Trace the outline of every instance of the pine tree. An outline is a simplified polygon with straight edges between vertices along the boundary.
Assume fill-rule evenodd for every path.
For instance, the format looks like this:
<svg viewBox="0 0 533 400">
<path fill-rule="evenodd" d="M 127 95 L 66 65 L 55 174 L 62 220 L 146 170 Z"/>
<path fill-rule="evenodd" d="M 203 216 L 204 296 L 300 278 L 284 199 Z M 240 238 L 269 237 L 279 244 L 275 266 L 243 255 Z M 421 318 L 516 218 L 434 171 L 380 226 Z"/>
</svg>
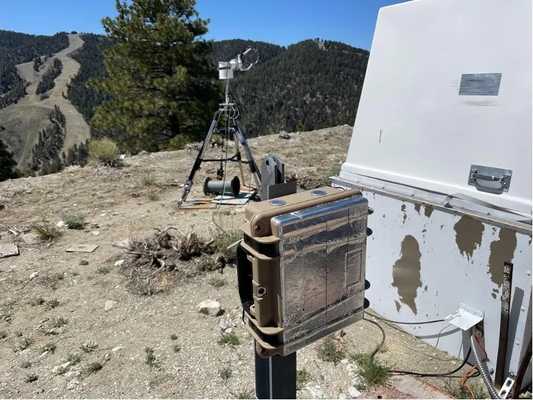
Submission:
<svg viewBox="0 0 533 400">
<path fill-rule="evenodd" d="M 11 152 L 8 151 L 7 147 L 4 142 L 0 139 L 0 181 L 16 177 L 15 173 L 14 168 L 17 164 L 14 160 Z"/>
<path fill-rule="evenodd" d="M 128 2 L 116 1 L 118 17 L 103 19 L 103 25 L 113 45 L 104 51 L 107 77 L 99 81 L 94 81 L 93 86 L 112 98 L 96 109 L 92 122 L 94 128 L 104 133 L 112 134 L 120 139 L 122 147 L 129 151 L 156 150 L 169 147 L 173 138 L 180 139 L 197 136 L 205 132 L 219 99 L 219 87 L 216 81 L 216 71 L 209 59 L 210 43 L 199 38 L 207 32 L 207 21 L 200 18 L 195 10 L 195 0 L 133 0 Z"/>
</svg>

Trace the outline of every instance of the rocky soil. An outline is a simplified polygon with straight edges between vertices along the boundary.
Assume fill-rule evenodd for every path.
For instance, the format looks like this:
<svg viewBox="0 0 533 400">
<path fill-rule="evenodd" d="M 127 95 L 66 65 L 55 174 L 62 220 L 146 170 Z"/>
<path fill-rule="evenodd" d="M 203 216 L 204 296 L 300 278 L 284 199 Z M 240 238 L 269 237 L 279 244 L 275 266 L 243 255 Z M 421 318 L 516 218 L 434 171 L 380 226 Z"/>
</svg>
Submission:
<svg viewBox="0 0 533 400">
<path fill-rule="evenodd" d="M 0 244 L 17 243 L 21 255 L 0 259 L 0 398 L 75 398 L 254 397 L 254 366 L 252 339 L 243 327 L 234 268 L 202 268 L 209 259 L 200 257 L 178 263 L 159 284 L 162 291 L 152 295 L 142 295 L 131 290 L 128 274 L 123 271 L 128 255 L 122 247 L 127 240 L 140 240 L 172 225 L 180 235 L 195 234 L 207 240 L 220 234 L 221 227 L 229 236 L 243 223 L 243 208 L 226 206 L 203 209 L 176 209 L 176 200 L 195 153 L 185 150 L 126 157 L 123 168 L 71 167 L 58 174 L 0 182 Z M 401 397 L 446 397 L 444 380 L 424 381 L 406 377 L 392 377 L 385 386 L 363 388 L 359 371 L 349 355 L 371 352 L 380 341 L 379 329 L 362 320 L 335 336 L 336 362 L 324 361 L 323 340 L 298 353 L 299 387 L 298 396 L 302 398 Z M 337 171 L 345 158 L 352 128 L 344 126 L 314 132 L 294 133 L 283 139 L 276 135 L 250 140 L 257 159 L 268 153 L 276 153 L 285 161 L 287 172 L 295 174 L 309 185 L 318 184 Z M 446 371 L 458 362 L 405 333 L 384 325 L 388 339 L 376 359 L 389 366 L 428 371 Z M 30 228 L 36 224 L 57 229 L 62 234 L 49 241 L 43 240 Z M 202 169 L 191 197 L 200 197 L 203 177 L 214 172 L 218 166 Z M 98 246 L 92 253 L 66 251 L 77 245 Z M 198 272 L 191 274 L 174 274 L 186 267 Z M 77 221 L 82 229 L 71 229 Z"/>
</svg>

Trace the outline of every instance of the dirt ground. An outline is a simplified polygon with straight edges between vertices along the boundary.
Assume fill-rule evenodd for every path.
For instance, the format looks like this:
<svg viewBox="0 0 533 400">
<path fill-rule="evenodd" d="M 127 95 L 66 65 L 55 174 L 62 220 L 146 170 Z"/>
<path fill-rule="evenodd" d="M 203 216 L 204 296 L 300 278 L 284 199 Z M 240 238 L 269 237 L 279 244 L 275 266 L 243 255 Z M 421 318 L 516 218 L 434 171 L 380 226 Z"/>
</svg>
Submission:
<svg viewBox="0 0 533 400">
<path fill-rule="evenodd" d="M 254 397 L 253 345 L 251 337 L 243 328 L 234 267 L 201 274 L 192 278 L 182 279 L 161 294 L 142 296 L 129 292 L 126 278 L 118 265 L 125 256 L 122 249 L 112 246 L 114 242 L 151 235 L 155 228 L 174 226 L 183 234 L 194 232 L 208 238 L 218 231 L 216 224 L 229 231 L 236 229 L 243 223 L 243 207 L 220 207 L 216 209 L 186 210 L 176 208 L 176 199 L 195 152 L 183 150 L 126 157 L 123 168 L 71 167 L 60 173 L 42 177 L 16 179 L 0 183 L 0 243 L 18 242 L 20 256 L 0 259 L 0 398 L 163 398 L 170 397 L 205 398 Z M 373 398 L 448 397 L 449 381 L 441 379 L 424 381 L 410 377 L 393 376 L 386 385 L 362 390 L 358 370 L 348 355 L 371 352 L 379 342 L 379 329 L 362 320 L 346 329 L 338 342 L 342 351 L 339 363 L 324 361 L 319 358 L 321 340 L 298 353 L 298 368 L 302 376 L 298 398 L 336 398 L 369 397 Z M 291 139 L 284 140 L 275 135 L 250 140 L 257 159 L 268 153 L 277 153 L 286 163 L 286 171 L 301 177 L 323 178 L 337 171 L 345 157 L 351 134 L 351 127 L 345 126 L 306 133 L 291 134 Z M 387 335 L 386 344 L 376 358 L 389 367 L 431 372 L 446 371 L 458 365 L 457 361 L 399 330 L 383 325 Z M 54 226 L 72 215 L 82 215 L 87 225 L 81 230 L 59 228 L 63 234 L 51 243 L 40 242 L 27 228 L 46 220 Z M 208 299 L 217 300 L 225 311 L 220 317 L 198 313 L 197 304 Z M 65 249 L 77 244 L 99 245 L 93 253 L 69 253 Z M 240 343 L 223 344 L 221 331 L 229 328 Z M 193 196 L 199 196 L 203 176 L 216 170 L 205 168 L 196 181 Z"/>
</svg>

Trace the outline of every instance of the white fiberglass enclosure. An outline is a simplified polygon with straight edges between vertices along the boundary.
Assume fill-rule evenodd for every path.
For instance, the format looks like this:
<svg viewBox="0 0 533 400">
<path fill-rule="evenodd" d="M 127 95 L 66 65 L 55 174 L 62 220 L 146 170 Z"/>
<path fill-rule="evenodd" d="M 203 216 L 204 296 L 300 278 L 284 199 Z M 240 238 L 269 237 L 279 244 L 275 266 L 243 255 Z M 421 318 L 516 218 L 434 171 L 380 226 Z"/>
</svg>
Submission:
<svg viewBox="0 0 533 400">
<path fill-rule="evenodd" d="M 467 196 L 527 215 L 531 215 L 532 176 L 531 172 L 532 104 L 532 55 L 531 0 L 415 0 L 380 9 L 363 89 L 348 155 L 340 175 L 344 181 L 357 181 L 357 177 L 368 177 L 449 195 Z"/>
</svg>

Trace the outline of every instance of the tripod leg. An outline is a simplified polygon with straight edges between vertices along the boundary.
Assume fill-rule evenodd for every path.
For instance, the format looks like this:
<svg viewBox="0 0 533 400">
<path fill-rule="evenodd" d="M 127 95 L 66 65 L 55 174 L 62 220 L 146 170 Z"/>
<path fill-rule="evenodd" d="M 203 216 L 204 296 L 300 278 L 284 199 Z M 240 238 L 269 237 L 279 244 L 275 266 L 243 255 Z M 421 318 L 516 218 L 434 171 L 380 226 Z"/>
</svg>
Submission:
<svg viewBox="0 0 533 400">
<path fill-rule="evenodd" d="M 246 185 L 245 178 L 241 156 L 239 144 L 239 139 L 237 135 L 235 134 L 235 130 L 233 130 L 233 138 L 235 146 L 236 154 L 238 158 L 239 167 L 242 185 L 244 188 Z"/>
<path fill-rule="evenodd" d="M 182 194 L 181 199 L 178 200 L 178 207 L 180 207 L 186 199 L 191 190 L 193 182 L 194 177 L 196 173 L 200 168 L 202 162 L 202 158 L 206 150 L 209 145 L 211 138 L 217 126 L 221 114 L 217 111 L 211 123 L 210 127 L 206 136 L 203 141 L 202 145 L 194 162 L 193 166 L 185 183 Z"/>
<path fill-rule="evenodd" d="M 256 189 L 259 191 L 261 187 L 261 178 L 260 173 L 246 138 L 241 129 L 240 124 L 236 122 L 236 134 L 239 140 L 240 145 L 242 146 L 246 155 L 250 170 L 253 177 L 256 185 Z"/>
</svg>

